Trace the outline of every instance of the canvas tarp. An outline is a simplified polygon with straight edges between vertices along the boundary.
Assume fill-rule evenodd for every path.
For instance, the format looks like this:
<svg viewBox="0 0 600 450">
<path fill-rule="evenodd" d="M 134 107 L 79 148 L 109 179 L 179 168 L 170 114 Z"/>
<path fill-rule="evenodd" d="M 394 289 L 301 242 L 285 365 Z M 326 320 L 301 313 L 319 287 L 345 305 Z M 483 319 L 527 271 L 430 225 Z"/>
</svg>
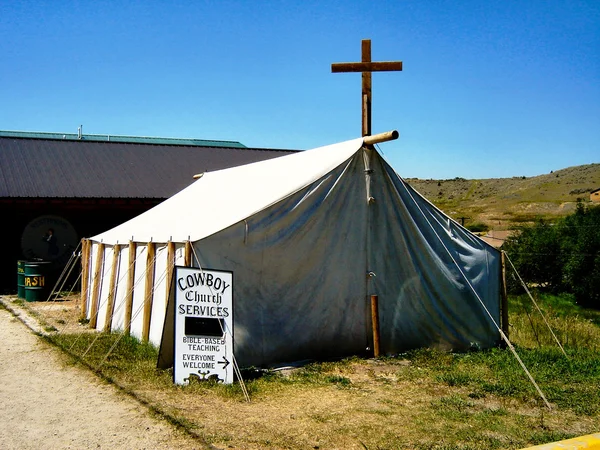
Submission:
<svg viewBox="0 0 600 450">
<path fill-rule="evenodd" d="M 90 251 L 84 262 L 90 287 L 84 295 L 87 313 L 98 315 L 97 329 L 121 329 L 128 325 L 132 334 L 147 338 L 160 346 L 168 294 L 168 272 L 173 265 L 184 265 L 186 242 L 193 251 L 192 266 L 234 272 L 234 353 L 240 366 L 262 366 L 306 359 L 317 359 L 368 353 L 373 344 L 369 296 L 378 295 L 382 353 L 394 353 L 423 346 L 460 350 L 491 347 L 499 341 L 500 253 L 452 220 L 408 185 L 376 150 L 363 146 L 362 138 L 243 166 L 207 173 L 183 191 L 140 216 L 89 240 Z M 124 319 L 128 290 L 121 285 L 130 267 L 135 267 L 138 278 L 133 292 L 131 325 Z M 152 263 L 153 277 L 142 279 L 150 266 L 143 256 L 152 247 L 156 253 Z M 135 313 L 145 309 L 146 323 Z M 128 247 L 135 242 L 135 259 Z M 153 288 L 148 296 L 148 282 Z"/>
</svg>

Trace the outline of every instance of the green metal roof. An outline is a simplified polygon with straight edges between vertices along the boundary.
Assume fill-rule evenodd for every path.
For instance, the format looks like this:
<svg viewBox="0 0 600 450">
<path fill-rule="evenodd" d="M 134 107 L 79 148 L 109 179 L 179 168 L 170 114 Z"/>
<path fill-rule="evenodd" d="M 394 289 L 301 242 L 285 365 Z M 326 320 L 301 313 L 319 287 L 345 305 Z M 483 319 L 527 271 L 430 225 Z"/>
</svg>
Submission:
<svg viewBox="0 0 600 450">
<path fill-rule="evenodd" d="M 211 140 L 193 139 L 171 138 L 109 135 L 87 134 L 81 134 L 81 138 L 78 133 L 61 133 L 39 132 L 9 131 L 4 131 L 0 130 L 0 137 L 9 137 L 35 139 L 47 139 L 58 140 L 104 142 L 137 143 L 163 145 L 179 145 L 205 147 L 242 148 L 248 148 L 244 145 L 235 141 L 227 141 Z"/>
</svg>

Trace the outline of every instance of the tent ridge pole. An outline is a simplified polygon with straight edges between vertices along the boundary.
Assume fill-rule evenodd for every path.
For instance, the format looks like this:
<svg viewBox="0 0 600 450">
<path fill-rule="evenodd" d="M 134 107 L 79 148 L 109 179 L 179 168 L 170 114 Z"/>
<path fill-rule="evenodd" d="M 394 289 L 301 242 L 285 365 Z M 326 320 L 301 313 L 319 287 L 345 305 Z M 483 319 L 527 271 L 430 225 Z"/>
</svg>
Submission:
<svg viewBox="0 0 600 450">
<path fill-rule="evenodd" d="M 363 145 L 373 145 L 379 143 L 398 139 L 399 135 L 398 130 L 394 130 L 386 132 L 377 134 L 363 137 Z"/>
</svg>

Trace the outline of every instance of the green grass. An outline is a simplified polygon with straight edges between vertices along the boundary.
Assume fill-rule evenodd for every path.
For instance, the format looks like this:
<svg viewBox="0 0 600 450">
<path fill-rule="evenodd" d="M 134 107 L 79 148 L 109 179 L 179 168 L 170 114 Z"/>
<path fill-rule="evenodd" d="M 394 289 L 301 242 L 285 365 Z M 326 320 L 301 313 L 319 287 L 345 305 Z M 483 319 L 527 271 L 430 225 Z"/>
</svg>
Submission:
<svg viewBox="0 0 600 450">
<path fill-rule="evenodd" d="M 564 346 L 575 348 L 587 348 L 596 352 L 600 351 L 600 337 L 598 333 L 598 326 L 600 326 L 600 311 L 582 308 L 576 304 L 572 295 L 568 294 L 553 295 L 542 291 L 533 291 L 532 294 L 535 304 L 527 294 L 510 297 L 509 310 L 513 311 L 510 322 L 512 326 L 510 331 L 517 341 L 528 347 L 557 346 L 556 339 Z M 542 313 L 538 312 L 538 306 Z"/>
<path fill-rule="evenodd" d="M 590 416 L 600 413 L 600 358 L 598 352 L 600 348 L 599 311 L 583 310 L 575 304 L 571 296 L 534 293 L 538 297 L 537 302 L 544 316 L 535 307 L 528 296 L 512 297 L 510 303 L 511 340 L 523 362 L 542 389 L 549 401 L 562 409 L 570 410 L 575 413 Z M 453 387 L 461 387 L 468 390 L 470 398 L 480 398 L 489 395 L 526 402 L 534 401 L 539 403 L 535 389 L 512 353 L 498 348 L 467 353 L 446 353 L 428 349 L 421 349 L 406 353 L 404 357 L 411 361 L 413 370 L 424 371 L 438 381 Z M 566 352 L 566 357 L 550 333 L 551 328 Z"/>
<path fill-rule="evenodd" d="M 470 449 L 517 449 L 573 437 L 600 429 L 600 312 L 580 309 L 570 296 L 533 292 L 544 317 L 539 313 L 527 296 L 510 297 L 510 338 L 518 354 L 552 405 L 550 412 L 513 354 L 507 349 L 498 348 L 460 353 L 451 353 L 430 349 L 417 349 L 398 355 L 368 360 L 356 357 L 333 361 L 314 362 L 287 373 L 247 368 L 243 370 L 244 386 L 253 402 L 247 405 L 240 383 L 227 385 L 211 381 L 195 382 L 186 386 L 175 386 L 172 381 L 172 370 L 157 370 L 158 349 L 133 337 L 112 333 L 55 334 L 48 337 L 51 342 L 73 355 L 103 377 L 150 404 L 175 425 L 194 433 L 199 432 L 208 443 L 227 443 L 242 448 L 258 441 L 267 448 L 314 448 L 314 436 L 320 436 L 322 448 L 338 443 L 356 436 L 365 448 Z M 206 424 L 199 414 L 205 402 L 218 407 L 234 406 L 227 415 L 233 429 L 222 429 Z M 283 416 L 268 422 L 266 414 L 271 404 L 281 405 Z M 248 417 L 234 418 L 238 411 L 255 411 L 251 417 L 266 416 L 253 425 L 247 425 Z M 551 325 L 566 353 L 566 357 L 551 336 L 544 318 Z M 310 436 L 297 445 L 291 436 Z M 244 433 L 236 434 L 237 428 L 245 428 Z M 286 423 L 293 425 L 289 432 L 285 427 Z"/>
</svg>

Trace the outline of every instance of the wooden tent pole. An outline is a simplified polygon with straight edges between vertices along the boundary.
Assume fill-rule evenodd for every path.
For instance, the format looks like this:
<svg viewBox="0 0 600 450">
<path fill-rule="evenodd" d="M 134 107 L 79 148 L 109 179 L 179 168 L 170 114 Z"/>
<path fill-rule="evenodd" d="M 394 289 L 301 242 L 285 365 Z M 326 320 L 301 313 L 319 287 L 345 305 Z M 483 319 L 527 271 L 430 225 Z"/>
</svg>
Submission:
<svg viewBox="0 0 600 450">
<path fill-rule="evenodd" d="M 154 287 L 155 260 L 156 248 L 156 244 L 150 241 L 147 245 L 146 278 L 145 283 L 145 296 L 143 314 L 142 342 L 148 342 L 150 330 L 153 299 Z"/>
<path fill-rule="evenodd" d="M 192 245 L 190 241 L 188 239 L 185 244 L 184 262 L 184 266 L 187 267 L 191 267 L 192 265 Z"/>
<path fill-rule="evenodd" d="M 167 245 L 167 260 L 166 295 L 165 305 L 168 305 L 168 301 L 169 299 L 171 286 L 174 273 L 175 257 L 176 246 L 173 241 L 169 241 Z"/>
<path fill-rule="evenodd" d="M 508 340 L 509 334 L 509 327 L 508 304 L 507 292 L 506 273 L 506 258 L 503 250 L 501 253 L 501 267 L 500 272 L 501 289 L 500 287 L 501 295 L 500 299 L 501 303 L 501 327 Z"/>
<path fill-rule="evenodd" d="M 373 338 L 373 345 L 374 357 L 380 357 L 380 337 L 379 318 L 378 299 L 378 295 L 371 295 L 371 314 L 372 318 Z"/>
<path fill-rule="evenodd" d="M 93 285 L 91 302 L 90 321 L 90 327 L 95 329 L 97 324 L 97 318 L 99 306 L 99 300 L 101 284 L 101 280 L 102 268 L 104 260 L 104 250 L 105 246 L 103 243 L 99 243 L 97 247 L 96 265 L 95 267 L 93 279 Z"/>
<path fill-rule="evenodd" d="M 121 245 L 117 244 L 113 246 L 113 253 L 112 270 L 110 280 L 110 284 L 108 296 L 106 315 L 105 314 L 104 332 L 110 332 L 113 318 L 115 301 L 117 276 L 119 266 L 120 246 Z"/>
<path fill-rule="evenodd" d="M 131 325 L 133 306 L 133 301 L 135 277 L 135 272 L 137 249 L 137 244 L 133 241 L 129 241 L 129 257 L 128 266 L 127 283 L 125 300 L 124 323 L 124 331 L 126 335 L 129 335 L 131 330 Z"/>
<path fill-rule="evenodd" d="M 85 319 L 87 314 L 88 299 L 89 291 L 90 258 L 90 254 L 91 242 L 89 239 L 84 239 L 82 242 L 82 256 L 81 260 L 82 268 L 81 291 L 80 314 L 80 319 Z"/>
</svg>

